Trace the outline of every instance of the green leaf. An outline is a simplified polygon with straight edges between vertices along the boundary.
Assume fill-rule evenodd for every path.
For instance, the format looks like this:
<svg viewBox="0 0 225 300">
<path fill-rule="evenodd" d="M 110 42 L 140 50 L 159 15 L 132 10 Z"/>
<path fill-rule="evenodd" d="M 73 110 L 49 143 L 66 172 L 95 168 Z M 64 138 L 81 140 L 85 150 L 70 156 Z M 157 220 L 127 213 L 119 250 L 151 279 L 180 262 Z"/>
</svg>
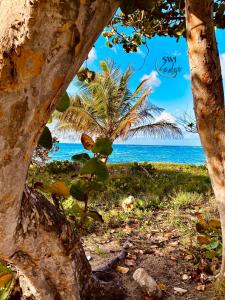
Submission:
<svg viewBox="0 0 225 300">
<path fill-rule="evenodd" d="M 112 145 L 112 141 L 108 138 L 97 138 L 95 143 L 92 149 L 92 152 L 101 154 L 107 156 L 111 154 L 113 150 Z"/>
<path fill-rule="evenodd" d="M 80 207 L 78 203 L 74 203 L 70 208 L 66 210 L 67 215 L 78 216 L 83 212 L 82 208 Z"/>
<path fill-rule="evenodd" d="M 89 181 L 87 184 L 87 186 L 88 192 L 93 191 L 104 191 L 105 187 L 105 185 L 101 182 L 97 181 L 93 180 L 95 181 Z"/>
<path fill-rule="evenodd" d="M 213 250 L 208 250 L 208 252 L 207 250 L 205 254 L 206 258 L 211 259 L 215 257 L 216 256 L 216 252 Z"/>
<path fill-rule="evenodd" d="M 82 174 L 89 174 L 96 175 L 97 179 L 100 180 L 104 180 L 108 179 L 109 173 L 107 168 L 105 164 L 98 159 L 96 158 L 90 158 L 92 159 L 88 160 L 82 168 L 80 172 Z"/>
<path fill-rule="evenodd" d="M 69 96 L 67 92 L 65 92 L 61 99 L 59 101 L 56 107 L 56 110 L 60 112 L 63 112 L 67 110 L 70 105 L 70 100 Z"/>
<path fill-rule="evenodd" d="M 100 215 L 102 214 L 100 214 L 96 211 L 89 211 L 87 214 L 87 216 L 98 222 L 103 223 L 104 223 L 103 217 Z"/>
<path fill-rule="evenodd" d="M 49 150 L 51 150 L 53 144 L 52 140 L 52 136 L 50 131 L 48 127 L 46 125 L 45 127 L 40 138 L 38 142 L 38 146 L 39 145 Z"/>
<path fill-rule="evenodd" d="M 71 196 L 72 196 L 76 199 L 80 201 L 85 201 L 87 196 L 87 187 L 86 182 L 80 179 L 78 179 L 75 183 L 71 185 L 70 192 Z"/>
<path fill-rule="evenodd" d="M 218 240 L 216 240 L 207 245 L 207 248 L 210 249 L 214 250 L 214 249 L 218 248 L 219 244 L 220 244 Z"/>
<path fill-rule="evenodd" d="M 222 247 L 219 247 L 216 251 L 216 256 L 221 257 L 222 257 L 223 250 Z"/>
<path fill-rule="evenodd" d="M 72 160 L 76 161 L 85 162 L 90 159 L 90 156 L 86 153 L 82 153 L 80 154 L 74 155 L 72 156 Z"/>
</svg>

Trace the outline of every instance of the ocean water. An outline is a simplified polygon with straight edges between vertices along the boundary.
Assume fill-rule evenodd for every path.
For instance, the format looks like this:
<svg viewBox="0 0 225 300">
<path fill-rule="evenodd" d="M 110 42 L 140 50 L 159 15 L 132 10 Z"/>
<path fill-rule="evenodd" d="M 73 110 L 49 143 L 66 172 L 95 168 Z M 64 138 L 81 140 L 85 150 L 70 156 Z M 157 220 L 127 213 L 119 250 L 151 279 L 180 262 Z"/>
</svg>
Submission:
<svg viewBox="0 0 225 300">
<path fill-rule="evenodd" d="M 136 145 L 124 145 L 114 144 L 113 147 L 113 152 L 109 159 L 110 164 L 111 163 L 140 162 L 169 162 L 173 163 L 194 164 L 205 164 L 205 157 L 202 148 L 197 146 L 170 146 Z M 51 160 L 71 160 L 72 155 L 81 153 L 86 152 L 90 154 L 92 153 L 84 150 L 81 144 L 73 144 L 59 143 L 59 151 L 50 153 Z"/>
</svg>

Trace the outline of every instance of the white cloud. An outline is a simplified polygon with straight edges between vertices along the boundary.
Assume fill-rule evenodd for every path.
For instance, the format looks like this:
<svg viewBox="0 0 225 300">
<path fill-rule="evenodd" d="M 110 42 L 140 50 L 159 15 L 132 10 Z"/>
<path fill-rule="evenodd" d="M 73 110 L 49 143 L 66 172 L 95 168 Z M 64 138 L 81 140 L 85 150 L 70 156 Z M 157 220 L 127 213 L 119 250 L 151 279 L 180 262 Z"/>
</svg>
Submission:
<svg viewBox="0 0 225 300">
<path fill-rule="evenodd" d="M 157 71 L 152 71 L 149 75 L 145 74 L 141 79 L 141 81 L 148 79 L 148 84 L 153 87 L 159 87 L 161 85 L 161 81 L 158 77 L 159 73 L 158 75 Z"/>
<path fill-rule="evenodd" d="M 175 50 L 172 54 L 174 56 L 181 56 L 182 55 L 180 51 Z"/>
<path fill-rule="evenodd" d="M 138 47 L 137 52 L 140 56 L 145 57 L 146 54 L 139 48 Z"/>
<path fill-rule="evenodd" d="M 220 56 L 221 68 L 222 72 L 222 76 L 225 81 L 225 53 L 222 53 Z"/>
<path fill-rule="evenodd" d="M 176 121 L 175 117 L 168 112 L 164 111 L 155 119 L 155 122 L 164 121 L 174 123 Z"/>
<path fill-rule="evenodd" d="M 93 47 L 89 53 L 88 56 L 87 63 L 91 64 L 92 63 L 97 59 L 97 54 L 95 48 Z"/>
<path fill-rule="evenodd" d="M 185 80 L 186 80 L 190 81 L 191 77 L 190 79 L 190 74 L 188 72 L 187 74 L 183 74 L 185 75 L 183 76 Z"/>
</svg>

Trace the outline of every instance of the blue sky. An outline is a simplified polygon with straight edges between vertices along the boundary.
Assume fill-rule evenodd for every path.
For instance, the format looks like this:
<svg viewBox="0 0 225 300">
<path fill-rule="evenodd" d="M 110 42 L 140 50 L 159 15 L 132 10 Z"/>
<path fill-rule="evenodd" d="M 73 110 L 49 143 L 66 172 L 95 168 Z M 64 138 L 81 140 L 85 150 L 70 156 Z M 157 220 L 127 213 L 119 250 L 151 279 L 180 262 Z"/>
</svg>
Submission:
<svg viewBox="0 0 225 300">
<path fill-rule="evenodd" d="M 89 59 L 84 63 L 87 67 L 98 72 L 99 66 L 99 61 L 108 58 L 115 60 L 120 68 L 123 70 L 130 64 L 134 70 L 134 74 L 131 80 L 131 84 L 130 88 L 133 89 L 138 85 L 143 77 L 150 76 L 149 83 L 152 87 L 153 91 L 149 99 L 152 103 L 165 109 L 166 115 L 176 117 L 181 115 L 186 111 L 190 113 L 193 112 L 193 104 L 189 74 L 189 69 L 186 40 L 182 38 L 176 43 L 176 39 L 167 37 L 156 37 L 148 41 L 149 52 L 147 56 L 147 47 L 141 47 L 137 53 L 133 53 L 127 54 L 119 45 L 111 49 L 105 45 L 105 38 L 100 35 L 89 55 Z M 195 146 L 200 145 L 199 139 L 197 135 L 190 134 L 186 133 L 183 139 L 179 140 L 163 140 L 140 136 L 126 141 L 127 144 L 139 144 L 162 145 L 186 145 Z M 156 61 L 160 67 L 164 56 L 176 56 L 176 66 L 182 68 L 175 78 L 167 78 L 159 74 L 156 70 Z M 225 80 L 225 31 L 217 30 L 216 32 L 218 45 L 220 54 L 223 77 Z M 76 88 L 73 81 L 67 90 L 71 96 L 76 93 Z M 71 141 L 69 137 L 65 141 Z"/>
</svg>

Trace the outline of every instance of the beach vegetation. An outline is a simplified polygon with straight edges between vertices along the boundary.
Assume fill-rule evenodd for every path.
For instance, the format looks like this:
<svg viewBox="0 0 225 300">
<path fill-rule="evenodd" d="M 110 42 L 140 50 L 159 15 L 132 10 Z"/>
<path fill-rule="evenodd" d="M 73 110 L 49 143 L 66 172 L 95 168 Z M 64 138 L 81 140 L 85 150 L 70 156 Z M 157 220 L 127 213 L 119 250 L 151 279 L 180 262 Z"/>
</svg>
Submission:
<svg viewBox="0 0 225 300">
<path fill-rule="evenodd" d="M 48 172 L 56 174 L 60 174 L 66 170 L 65 174 L 72 172 L 72 176 L 73 178 L 69 186 L 65 179 L 58 178 L 58 181 L 54 176 L 54 180 L 47 187 L 45 181 L 45 191 L 49 191 L 52 200 L 57 210 L 64 213 L 68 218 L 71 221 L 75 224 L 76 229 L 83 228 L 84 224 L 89 224 L 91 219 L 100 222 L 105 222 L 99 212 L 89 208 L 89 194 L 93 191 L 98 192 L 98 193 L 105 189 L 106 182 L 109 176 L 109 172 L 105 163 L 102 159 L 108 159 L 108 157 L 112 152 L 112 143 L 110 139 L 106 138 L 97 138 L 95 142 L 91 137 L 85 134 L 82 134 L 81 139 L 84 149 L 94 152 L 94 157 L 91 158 L 87 153 L 76 154 L 71 158 L 76 162 L 71 164 L 67 162 L 57 164 L 57 162 L 52 163 L 47 168 Z M 32 184 L 31 188 L 35 187 L 43 190 L 44 186 L 44 183 L 39 181 L 39 177 L 37 182 L 32 179 Z M 71 204 L 71 198 L 64 206 L 64 201 L 68 199 L 71 195 L 74 200 Z M 39 174 L 41 167 L 37 166 Z"/>
</svg>

